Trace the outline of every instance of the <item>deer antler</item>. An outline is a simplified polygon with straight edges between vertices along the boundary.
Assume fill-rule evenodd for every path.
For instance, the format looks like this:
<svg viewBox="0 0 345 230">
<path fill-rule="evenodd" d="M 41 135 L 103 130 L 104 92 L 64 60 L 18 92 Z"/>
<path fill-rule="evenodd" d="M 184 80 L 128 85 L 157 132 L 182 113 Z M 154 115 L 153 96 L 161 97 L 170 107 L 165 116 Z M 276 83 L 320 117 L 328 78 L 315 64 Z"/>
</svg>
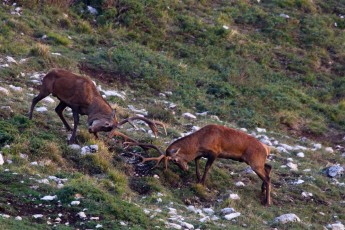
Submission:
<svg viewBox="0 0 345 230">
<path fill-rule="evenodd" d="M 114 129 L 108 134 L 108 138 L 112 138 L 114 136 L 118 136 L 123 137 L 125 142 L 128 141 L 133 142 L 137 142 L 137 141 L 120 132 Z"/>
<path fill-rule="evenodd" d="M 158 130 L 157 125 L 162 126 L 164 130 L 166 136 L 167 134 L 166 128 L 165 126 L 162 122 L 158 121 L 153 121 L 148 119 L 144 117 L 136 116 L 132 117 L 130 117 L 126 119 L 125 119 L 118 123 L 118 126 L 120 126 L 128 122 L 131 125 L 135 128 L 137 128 L 133 122 L 133 120 L 141 120 L 148 124 L 150 128 L 153 132 L 156 138 L 157 138 Z"/>
<path fill-rule="evenodd" d="M 135 142 L 125 142 L 122 144 L 129 146 L 138 146 L 144 149 L 145 151 L 145 148 L 152 148 L 157 150 L 161 155 L 162 156 L 156 157 L 146 158 L 138 154 L 134 154 L 134 155 L 140 157 L 142 160 L 141 164 L 142 163 L 149 161 L 154 161 L 158 162 L 150 169 L 152 169 L 158 166 L 163 159 L 164 161 L 164 166 L 166 171 L 167 169 L 167 167 L 169 158 L 156 146 L 151 144 L 147 144 Z"/>
</svg>

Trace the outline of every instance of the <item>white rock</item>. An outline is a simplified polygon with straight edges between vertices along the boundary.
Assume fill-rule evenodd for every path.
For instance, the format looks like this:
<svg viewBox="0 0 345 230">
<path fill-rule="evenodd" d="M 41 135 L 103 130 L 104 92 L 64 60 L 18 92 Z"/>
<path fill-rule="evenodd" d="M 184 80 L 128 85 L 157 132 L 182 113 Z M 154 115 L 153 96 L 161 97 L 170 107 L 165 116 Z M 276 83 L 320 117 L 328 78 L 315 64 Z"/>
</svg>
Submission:
<svg viewBox="0 0 345 230">
<path fill-rule="evenodd" d="M 49 97 L 45 97 L 43 100 L 44 102 L 49 103 L 51 104 L 55 102 L 55 101 L 52 97 L 48 96 Z"/>
<path fill-rule="evenodd" d="M 312 193 L 308 192 L 302 192 L 302 195 L 301 193 L 302 197 L 309 198 L 307 197 L 311 197 L 314 195 Z"/>
<path fill-rule="evenodd" d="M 291 183 L 295 185 L 296 185 L 305 183 L 304 182 L 304 180 L 299 179 L 296 181 Z"/>
<path fill-rule="evenodd" d="M 9 85 L 9 88 L 14 91 L 20 92 L 24 89 L 22 87 L 18 87 L 11 85 Z"/>
<path fill-rule="evenodd" d="M 211 215 L 215 214 L 214 213 L 214 210 L 211 208 L 203 208 L 203 210 L 206 214 Z"/>
<path fill-rule="evenodd" d="M 70 203 L 72 206 L 76 206 L 80 204 L 80 201 L 73 201 Z"/>
<path fill-rule="evenodd" d="M 190 113 L 184 113 L 181 115 L 185 118 L 190 119 L 196 119 L 196 116 Z"/>
<path fill-rule="evenodd" d="M 160 178 L 156 173 L 153 177 L 156 179 L 159 179 Z"/>
<path fill-rule="evenodd" d="M 218 221 L 219 219 L 219 217 L 215 215 L 214 214 L 211 218 L 212 221 Z"/>
<path fill-rule="evenodd" d="M 327 170 L 327 174 L 329 177 L 333 177 L 340 176 L 343 174 L 344 170 L 343 166 L 342 168 L 339 164 L 335 165 L 334 165 L 328 168 Z"/>
<path fill-rule="evenodd" d="M 85 212 L 81 211 L 82 212 L 77 213 L 77 217 L 78 216 L 82 219 L 86 219 L 87 216 L 86 216 Z"/>
<path fill-rule="evenodd" d="M 50 184 L 48 179 L 40 179 L 36 180 L 38 183 L 45 184 Z"/>
<path fill-rule="evenodd" d="M 4 163 L 3 155 L 2 155 L 0 151 L 0 165 L 3 165 Z"/>
<path fill-rule="evenodd" d="M 288 19 L 291 17 L 289 15 L 282 13 L 278 16 Z"/>
<path fill-rule="evenodd" d="M 98 223 L 95 227 L 96 229 L 101 228 L 103 228 L 103 225 L 99 224 Z"/>
<path fill-rule="evenodd" d="M 266 133 L 267 132 L 265 128 L 261 128 L 257 127 L 256 129 L 258 133 Z"/>
<path fill-rule="evenodd" d="M 229 198 L 233 200 L 237 200 L 240 199 L 239 195 L 237 194 L 231 194 L 230 193 Z"/>
<path fill-rule="evenodd" d="M 143 109 L 140 110 L 135 108 L 133 105 L 128 105 L 128 107 L 132 112 L 141 114 L 147 116 L 148 114 L 147 110 Z"/>
<path fill-rule="evenodd" d="M 300 222 L 300 220 L 298 216 L 292 213 L 288 213 L 290 214 L 284 214 L 280 216 L 275 218 L 274 221 L 274 222 L 279 223 L 285 224 L 289 222 Z"/>
<path fill-rule="evenodd" d="M 297 153 L 297 156 L 301 158 L 304 158 L 305 156 L 306 155 L 302 152 L 298 152 L 300 153 Z"/>
<path fill-rule="evenodd" d="M 99 220 L 101 218 L 97 217 L 90 217 L 90 220 Z"/>
<path fill-rule="evenodd" d="M 9 90 L 8 90 L 5 88 L 0 86 L 0 93 L 4 94 L 8 96 L 9 94 Z"/>
<path fill-rule="evenodd" d="M 196 113 L 197 116 L 200 116 L 205 117 L 208 113 L 208 111 L 204 111 L 206 112 Z"/>
<path fill-rule="evenodd" d="M 192 205 L 191 205 L 187 207 L 188 211 L 192 212 L 197 213 L 197 209 Z"/>
<path fill-rule="evenodd" d="M 305 169 L 302 171 L 306 172 L 310 172 L 312 170 L 310 169 Z"/>
<path fill-rule="evenodd" d="M 28 155 L 26 154 L 24 154 L 20 153 L 19 157 L 20 155 L 20 158 L 24 159 L 28 159 Z"/>
<path fill-rule="evenodd" d="M 208 216 L 206 216 L 202 218 L 199 220 L 202 224 L 203 223 L 209 221 L 210 221 L 210 217 Z"/>
<path fill-rule="evenodd" d="M 168 223 L 170 222 L 166 223 L 167 227 L 166 225 L 167 228 L 178 229 L 182 229 L 182 226 L 175 223 Z"/>
<path fill-rule="evenodd" d="M 240 181 L 238 182 L 237 182 L 234 184 L 238 187 L 242 187 L 246 185 L 242 182 Z"/>
<path fill-rule="evenodd" d="M 34 213 L 33 218 L 38 219 L 38 218 L 42 218 L 44 216 L 41 214 L 35 214 Z"/>
<path fill-rule="evenodd" d="M 50 54 L 57 56 L 62 56 L 61 53 L 54 53 L 54 52 Z"/>
<path fill-rule="evenodd" d="M 293 161 L 293 158 L 287 158 L 288 161 L 291 162 Z"/>
<path fill-rule="evenodd" d="M 160 199 L 159 197 L 157 200 L 158 203 L 161 203 L 162 201 L 161 197 Z"/>
<path fill-rule="evenodd" d="M 0 214 L 0 216 L 7 219 L 10 218 L 10 215 L 4 214 Z"/>
<path fill-rule="evenodd" d="M 46 107 L 42 106 L 43 107 L 38 107 L 34 109 L 38 112 L 47 112 L 48 110 Z"/>
<path fill-rule="evenodd" d="M 316 144 L 313 144 L 313 148 L 314 150 L 318 150 L 322 148 L 322 145 L 318 143 L 314 143 Z"/>
<path fill-rule="evenodd" d="M 87 9 L 90 13 L 94 15 L 98 14 L 98 11 L 94 8 L 91 6 L 87 6 Z"/>
<path fill-rule="evenodd" d="M 228 30 L 230 28 L 228 26 L 224 25 L 223 24 L 223 29 Z"/>
<path fill-rule="evenodd" d="M 245 128 L 241 128 L 239 129 L 243 132 L 247 132 L 246 133 L 249 131 Z"/>
<path fill-rule="evenodd" d="M 51 201 L 58 198 L 57 197 L 56 195 L 52 196 L 48 195 L 46 196 L 45 196 L 42 198 L 40 199 L 46 201 Z"/>
<path fill-rule="evenodd" d="M 236 211 L 232 208 L 223 208 L 221 211 L 222 215 L 227 215 L 235 212 Z"/>
<path fill-rule="evenodd" d="M 126 97 L 124 93 L 117 92 L 119 91 L 111 90 L 102 90 L 102 91 L 107 97 L 109 96 L 113 96 L 121 98 L 123 100 L 127 99 L 126 98 Z"/>
<path fill-rule="evenodd" d="M 241 214 L 239 212 L 235 212 L 235 213 L 228 214 L 224 216 L 225 219 L 230 220 L 231 220 L 240 216 Z"/>
<path fill-rule="evenodd" d="M 286 164 L 291 170 L 296 171 L 298 170 L 298 165 L 291 162 L 289 162 Z"/>
<path fill-rule="evenodd" d="M 13 57 L 9 56 L 6 57 L 7 61 L 7 62 L 12 63 L 18 64 L 17 63 L 17 62 Z"/>
<path fill-rule="evenodd" d="M 293 151 L 294 149 L 295 148 L 291 146 L 286 144 L 281 143 L 280 145 L 284 148 L 289 151 Z"/>
<path fill-rule="evenodd" d="M 326 146 L 325 151 L 329 153 L 334 153 L 334 151 L 332 147 L 327 147 Z"/>
<path fill-rule="evenodd" d="M 180 222 L 181 226 L 188 229 L 194 229 L 194 225 L 190 224 L 186 222 Z"/>
<path fill-rule="evenodd" d="M 275 149 L 280 153 L 289 153 L 284 147 L 280 146 L 279 146 Z"/>
<path fill-rule="evenodd" d="M 243 171 L 247 174 L 256 174 L 252 169 L 251 167 L 248 167 Z"/>
<path fill-rule="evenodd" d="M 174 208 L 167 208 L 169 209 L 169 213 L 168 214 L 172 215 L 176 215 L 177 214 L 177 210 Z"/>
<path fill-rule="evenodd" d="M 340 222 L 336 222 L 338 223 L 330 224 L 330 228 L 333 230 L 345 230 L 345 226 Z"/>
<path fill-rule="evenodd" d="M 215 115 L 211 115 L 210 118 L 216 121 L 220 121 L 220 118 L 219 117 Z"/>
<path fill-rule="evenodd" d="M 14 220 L 22 220 L 22 217 L 18 216 L 14 218 L 16 219 Z"/>
<path fill-rule="evenodd" d="M 35 166 L 39 165 L 38 164 L 38 162 L 36 161 L 32 162 L 31 161 L 30 165 Z"/>
<path fill-rule="evenodd" d="M 68 148 L 75 150 L 80 150 L 81 148 L 81 146 L 77 144 L 72 144 L 67 146 L 70 147 Z"/>
</svg>

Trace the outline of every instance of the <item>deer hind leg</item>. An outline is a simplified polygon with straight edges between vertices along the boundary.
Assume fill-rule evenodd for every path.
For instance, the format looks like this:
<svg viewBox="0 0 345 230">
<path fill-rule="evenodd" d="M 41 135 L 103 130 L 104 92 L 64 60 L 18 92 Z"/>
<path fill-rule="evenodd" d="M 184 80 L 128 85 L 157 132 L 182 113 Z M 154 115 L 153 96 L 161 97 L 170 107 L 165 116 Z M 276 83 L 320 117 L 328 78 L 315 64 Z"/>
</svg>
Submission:
<svg viewBox="0 0 345 230">
<path fill-rule="evenodd" d="M 70 126 L 66 121 L 63 115 L 63 111 L 67 106 L 68 105 L 63 102 L 61 100 L 60 102 L 56 108 L 55 109 L 56 112 L 62 121 L 67 130 L 67 131 L 71 131 L 72 130 Z"/>
<path fill-rule="evenodd" d="M 73 115 L 74 121 L 74 125 L 71 138 L 70 139 L 68 142 L 68 144 L 72 144 L 75 143 L 76 139 L 77 125 L 78 127 L 79 121 L 79 114 L 77 109 L 72 108 Z"/>
<path fill-rule="evenodd" d="M 197 183 L 201 183 L 201 176 L 199 168 L 200 168 L 199 162 L 200 158 L 201 157 L 196 158 L 195 161 L 196 169 Z"/>
<path fill-rule="evenodd" d="M 41 90 L 38 96 L 37 96 L 33 98 L 29 114 L 29 118 L 31 121 L 32 117 L 33 110 L 37 103 L 43 99 L 44 98 L 46 97 L 51 93 L 46 90 Z"/>
<path fill-rule="evenodd" d="M 267 206 L 268 206 L 271 204 L 270 193 L 271 188 L 270 181 L 270 177 L 269 175 L 271 170 L 271 166 L 267 164 L 266 163 L 264 167 L 252 167 L 253 169 L 263 182 L 262 187 L 262 191 L 266 192 L 265 193 L 265 199 L 263 203 Z"/>
<path fill-rule="evenodd" d="M 206 164 L 205 169 L 203 176 L 201 180 L 201 184 L 204 185 L 205 185 L 205 182 L 207 174 L 214 161 L 216 158 L 212 157 L 209 157 Z"/>
</svg>

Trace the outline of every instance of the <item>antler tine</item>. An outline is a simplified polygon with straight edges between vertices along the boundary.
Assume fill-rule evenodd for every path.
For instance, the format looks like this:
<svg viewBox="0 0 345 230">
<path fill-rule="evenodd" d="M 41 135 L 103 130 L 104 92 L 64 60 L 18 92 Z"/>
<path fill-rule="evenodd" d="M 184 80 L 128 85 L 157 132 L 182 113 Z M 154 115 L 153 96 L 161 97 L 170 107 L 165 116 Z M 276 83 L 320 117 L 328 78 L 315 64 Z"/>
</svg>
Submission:
<svg viewBox="0 0 345 230">
<path fill-rule="evenodd" d="M 150 128 L 153 132 L 156 138 L 157 138 L 158 132 L 157 124 L 163 127 L 166 135 L 167 135 L 167 133 L 165 125 L 161 122 L 157 121 L 153 121 L 144 117 L 138 116 L 132 116 L 134 117 L 130 117 L 126 119 L 125 119 L 119 123 L 119 127 L 127 122 L 131 124 L 134 128 L 138 128 L 131 122 L 134 120 L 141 120 L 148 124 Z"/>
<path fill-rule="evenodd" d="M 114 129 L 109 133 L 108 138 L 112 138 L 114 136 L 119 136 L 123 137 L 125 141 L 124 144 L 126 141 L 135 142 L 133 143 L 137 142 L 137 141 L 120 132 Z"/>
<path fill-rule="evenodd" d="M 142 148 L 152 148 L 157 150 L 161 155 L 162 156 L 156 157 L 146 158 L 140 155 L 136 154 L 133 155 L 135 155 L 141 158 L 142 158 L 142 163 L 146 162 L 147 161 L 154 161 L 158 162 L 150 169 L 152 169 L 158 166 L 163 159 L 164 161 L 164 166 L 166 171 L 167 169 L 168 159 L 164 153 L 156 146 L 151 144 L 147 144 L 135 142 L 125 142 L 122 144 L 127 145 L 135 146 L 139 146 Z"/>
</svg>

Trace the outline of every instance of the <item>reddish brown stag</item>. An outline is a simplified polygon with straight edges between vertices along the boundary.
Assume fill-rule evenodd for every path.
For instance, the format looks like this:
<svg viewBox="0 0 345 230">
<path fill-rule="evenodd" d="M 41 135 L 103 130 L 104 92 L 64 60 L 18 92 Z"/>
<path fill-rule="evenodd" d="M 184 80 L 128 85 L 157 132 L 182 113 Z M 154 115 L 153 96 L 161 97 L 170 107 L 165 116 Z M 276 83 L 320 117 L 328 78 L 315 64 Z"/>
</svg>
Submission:
<svg viewBox="0 0 345 230">
<path fill-rule="evenodd" d="M 253 137 L 241 131 L 218 125 L 208 125 L 189 135 L 175 141 L 167 147 L 165 154 L 165 157 L 176 164 L 183 170 L 188 171 L 188 163 L 194 160 L 196 165 L 196 174 L 198 183 L 205 184 L 207 174 L 215 159 L 220 158 L 224 158 L 247 163 L 260 178 L 263 182 L 261 188 L 262 192 L 265 196 L 264 204 L 269 206 L 271 202 L 270 195 L 271 186 L 270 179 L 271 166 L 265 162 L 270 152 L 270 148 Z M 203 157 L 208 159 L 205 167 L 203 176 L 201 177 L 199 169 L 199 160 Z M 159 162 L 165 158 L 161 156 L 157 158 L 146 158 L 146 160 L 155 160 Z M 130 145 L 138 145 L 144 147 L 151 147 L 145 144 L 135 143 L 130 143 Z"/>
<path fill-rule="evenodd" d="M 68 131 L 72 130 L 63 115 L 63 112 L 66 107 L 70 107 L 73 113 L 74 125 L 71 138 L 68 142 L 70 144 L 76 142 L 76 133 L 79 122 L 79 114 L 88 116 L 88 128 L 89 132 L 94 134 L 96 138 L 98 137 L 97 133 L 101 131 L 108 132 L 112 131 L 109 136 L 118 135 L 123 137 L 132 141 L 129 137 L 115 130 L 119 125 L 115 112 L 98 91 L 94 83 L 87 77 L 83 77 L 63 69 L 53 69 L 44 76 L 38 96 L 33 98 L 29 114 L 29 118 L 32 119 L 33 110 L 36 104 L 41 100 L 51 94 L 61 100 L 55 110 Z M 142 120 L 147 123 L 156 135 L 158 131 L 156 124 L 164 126 L 161 122 L 151 121 L 143 117 L 132 117 L 120 122 L 121 125 L 127 122 L 133 125 L 132 120 Z"/>
</svg>

